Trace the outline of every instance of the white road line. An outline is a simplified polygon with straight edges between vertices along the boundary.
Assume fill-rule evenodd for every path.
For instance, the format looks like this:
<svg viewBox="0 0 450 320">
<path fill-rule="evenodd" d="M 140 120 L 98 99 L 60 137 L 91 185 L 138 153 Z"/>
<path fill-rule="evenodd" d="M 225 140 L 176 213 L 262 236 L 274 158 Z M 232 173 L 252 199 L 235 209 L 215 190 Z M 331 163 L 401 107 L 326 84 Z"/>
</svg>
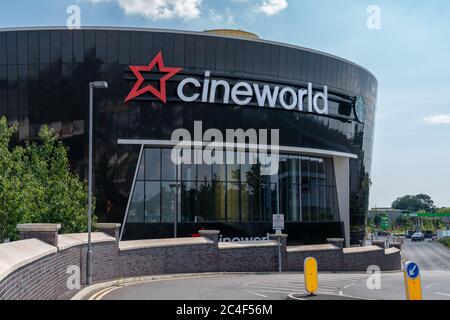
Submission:
<svg viewBox="0 0 450 320">
<path fill-rule="evenodd" d="M 450 294 L 443 293 L 437 292 L 436 291 L 436 295 L 438 295 L 450 297 Z"/>
<path fill-rule="evenodd" d="M 246 290 L 247 292 L 253 295 L 254 295 L 264 298 L 268 298 L 268 296 L 261 294 L 259 294 L 250 290 Z"/>
<path fill-rule="evenodd" d="M 343 287 L 343 289 L 347 289 L 355 285 L 355 283 L 350 283 L 352 284 L 349 284 Z"/>
</svg>

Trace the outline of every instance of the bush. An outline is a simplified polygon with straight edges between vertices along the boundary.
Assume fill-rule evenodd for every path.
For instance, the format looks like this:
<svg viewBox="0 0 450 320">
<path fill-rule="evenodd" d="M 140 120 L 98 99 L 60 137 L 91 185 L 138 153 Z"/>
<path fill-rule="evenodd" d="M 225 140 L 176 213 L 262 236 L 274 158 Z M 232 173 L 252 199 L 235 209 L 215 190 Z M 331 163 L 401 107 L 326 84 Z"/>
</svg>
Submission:
<svg viewBox="0 0 450 320">
<path fill-rule="evenodd" d="M 439 241 L 439 242 L 446 246 L 450 248 L 450 238 L 446 238 Z"/>
<path fill-rule="evenodd" d="M 23 146 L 11 147 L 11 139 L 17 130 L 17 126 L 9 127 L 4 116 L 0 121 L 0 242 L 8 239 L 13 240 L 17 239 L 16 224 L 21 223 L 62 223 L 62 233 L 83 232 L 87 231 L 87 202 L 88 198 L 87 189 L 87 184 L 81 181 L 78 176 L 71 172 L 68 159 L 66 147 L 58 140 L 58 136 L 46 126 L 42 126 L 37 143 L 27 143 Z"/>
</svg>

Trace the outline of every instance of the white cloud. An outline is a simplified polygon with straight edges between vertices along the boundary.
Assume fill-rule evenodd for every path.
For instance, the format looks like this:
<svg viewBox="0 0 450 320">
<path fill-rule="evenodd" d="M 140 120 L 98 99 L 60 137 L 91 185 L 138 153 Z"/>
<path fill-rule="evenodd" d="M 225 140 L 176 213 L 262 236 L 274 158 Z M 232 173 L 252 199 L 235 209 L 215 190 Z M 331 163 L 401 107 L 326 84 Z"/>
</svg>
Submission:
<svg viewBox="0 0 450 320">
<path fill-rule="evenodd" d="M 424 119 L 426 123 L 431 124 L 437 125 L 446 124 L 450 124 L 450 114 L 446 114 L 448 115 L 439 115 L 427 117 Z"/>
<path fill-rule="evenodd" d="M 127 15 L 139 15 L 156 20 L 163 19 L 180 18 L 186 20 L 194 19 L 199 17 L 201 13 L 200 8 L 203 0 L 87 0 L 93 3 L 116 1 Z"/>
<path fill-rule="evenodd" d="M 259 5 L 258 11 L 262 12 L 267 15 L 271 16 L 276 14 L 284 10 L 288 7 L 288 2 L 285 0 L 266 0 Z"/>
<path fill-rule="evenodd" d="M 215 22 L 219 22 L 223 21 L 223 15 L 222 17 L 219 13 L 218 15 L 214 9 L 210 9 L 209 14 L 210 19 Z"/>
</svg>

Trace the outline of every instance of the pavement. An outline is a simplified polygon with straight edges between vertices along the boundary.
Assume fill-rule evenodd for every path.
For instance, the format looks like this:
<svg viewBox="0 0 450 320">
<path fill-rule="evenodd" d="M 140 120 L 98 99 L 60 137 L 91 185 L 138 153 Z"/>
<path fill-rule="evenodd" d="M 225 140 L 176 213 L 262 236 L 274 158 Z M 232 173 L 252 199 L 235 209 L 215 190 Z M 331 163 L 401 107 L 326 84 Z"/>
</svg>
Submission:
<svg viewBox="0 0 450 320">
<path fill-rule="evenodd" d="M 90 295 L 92 300 L 189 300 L 193 301 L 210 300 L 286 300 L 288 295 L 294 293 L 305 294 L 304 285 L 304 277 L 302 273 L 274 273 L 272 274 L 243 274 L 193 275 L 189 277 L 180 278 L 176 276 L 161 278 L 155 277 L 137 282 L 129 282 L 100 289 Z M 363 273 L 319 273 L 319 290 L 318 294 L 334 296 L 347 296 L 364 299 L 385 300 L 405 300 L 405 292 L 402 272 L 381 273 L 379 278 L 374 278 L 371 274 Z M 425 300 L 450 300 L 450 250 L 435 242 L 412 243 L 410 240 L 406 240 L 402 250 L 403 259 L 416 262 L 421 269 L 423 295 Z M 368 283 L 373 286 L 369 290 Z"/>
</svg>

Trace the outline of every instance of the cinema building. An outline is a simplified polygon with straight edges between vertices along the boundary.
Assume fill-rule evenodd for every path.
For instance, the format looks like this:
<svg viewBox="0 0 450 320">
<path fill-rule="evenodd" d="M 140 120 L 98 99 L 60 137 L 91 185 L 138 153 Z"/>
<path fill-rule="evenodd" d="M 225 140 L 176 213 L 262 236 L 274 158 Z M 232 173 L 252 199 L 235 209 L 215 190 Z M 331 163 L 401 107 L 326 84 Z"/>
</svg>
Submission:
<svg viewBox="0 0 450 320">
<path fill-rule="evenodd" d="M 19 124 L 18 141 L 34 140 L 42 124 L 50 125 L 69 148 L 71 167 L 83 178 L 87 178 L 89 81 L 108 81 L 109 89 L 94 90 L 94 180 L 97 214 L 100 221 L 123 223 L 122 239 L 171 238 L 176 227 L 178 237 L 194 236 L 202 229 L 220 229 L 222 241 L 261 239 L 272 233 L 272 214 L 285 214 L 285 230 L 292 244 L 322 244 L 328 237 L 345 237 L 347 244 L 358 244 L 364 237 L 368 205 L 377 91 L 377 80 L 370 72 L 354 63 L 332 55 L 296 46 L 262 40 L 253 34 L 230 30 L 195 32 L 151 29 L 95 28 L 72 30 L 61 28 L 30 28 L 0 30 L 0 114 Z M 172 134 L 176 129 L 185 129 L 194 136 L 194 125 L 201 121 L 202 133 L 213 128 L 223 133 L 230 129 L 279 131 L 279 168 L 273 175 L 263 175 L 259 164 L 217 164 L 197 163 L 176 165 L 171 158 L 174 145 Z M 251 151 L 235 150 L 250 156 Z"/>
</svg>

